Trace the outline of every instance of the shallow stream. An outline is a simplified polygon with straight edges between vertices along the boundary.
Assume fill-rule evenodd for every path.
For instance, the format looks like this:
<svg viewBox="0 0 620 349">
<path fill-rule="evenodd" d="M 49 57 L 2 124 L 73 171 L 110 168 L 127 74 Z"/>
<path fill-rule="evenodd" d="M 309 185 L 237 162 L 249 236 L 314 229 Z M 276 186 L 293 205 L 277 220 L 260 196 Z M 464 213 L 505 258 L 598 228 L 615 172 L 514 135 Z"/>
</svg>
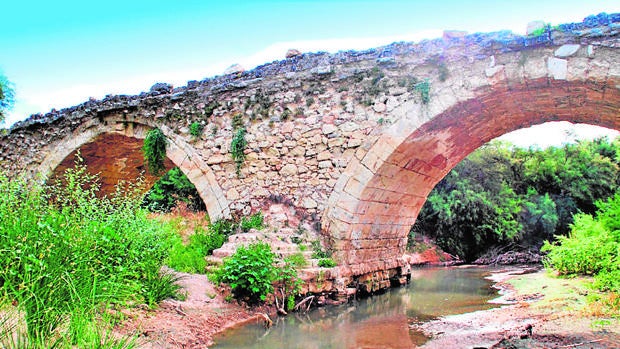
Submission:
<svg viewBox="0 0 620 349">
<path fill-rule="evenodd" d="M 488 301 L 498 296 L 497 291 L 491 287 L 492 283 L 484 278 L 494 270 L 486 267 L 453 267 L 413 269 L 411 283 L 406 286 L 389 290 L 385 293 L 338 307 L 326 307 L 313 310 L 306 314 L 293 314 L 276 320 L 273 327 L 267 330 L 260 324 L 251 324 L 228 330 L 214 339 L 217 344 L 211 349 L 234 348 L 260 348 L 264 349 L 289 348 L 312 349 L 323 348 L 414 348 L 428 340 L 422 333 L 410 329 L 410 324 L 428 321 L 441 316 L 465 313 L 496 307 Z"/>
</svg>

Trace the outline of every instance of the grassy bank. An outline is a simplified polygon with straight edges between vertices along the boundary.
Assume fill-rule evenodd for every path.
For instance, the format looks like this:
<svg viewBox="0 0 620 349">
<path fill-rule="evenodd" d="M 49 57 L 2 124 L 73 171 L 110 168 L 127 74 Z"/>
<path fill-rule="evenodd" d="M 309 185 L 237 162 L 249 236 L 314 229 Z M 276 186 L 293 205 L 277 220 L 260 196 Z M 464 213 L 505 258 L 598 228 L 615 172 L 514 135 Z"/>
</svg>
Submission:
<svg viewBox="0 0 620 349">
<path fill-rule="evenodd" d="M 620 310 L 617 295 L 613 292 L 603 292 L 596 289 L 593 283 L 593 278 L 587 277 L 562 278 L 556 276 L 550 272 L 543 270 L 538 272 L 530 274 L 515 276 L 506 281 L 515 292 L 514 299 L 523 306 L 527 307 L 531 312 L 545 317 L 550 327 L 555 322 L 556 328 L 563 328 L 567 331 L 594 330 L 604 330 L 620 334 Z"/>
<path fill-rule="evenodd" d="M 172 232 L 169 226 L 159 221 L 147 218 L 148 212 L 140 207 L 142 200 L 136 187 L 127 187 L 108 197 L 98 198 L 97 178 L 88 174 L 83 166 L 79 165 L 74 169 L 68 170 L 58 185 L 45 186 L 32 182 L 14 179 L 0 173 L 0 262 L 3 267 L 0 276 L 0 347 L 15 348 L 67 348 L 72 347 L 113 348 L 130 348 L 135 346 L 134 338 L 115 338 L 111 333 L 112 326 L 121 319 L 118 309 L 139 304 L 154 306 L 161 300 L 176 294 L 175 277 L 160 270 L 169 252 Z"/>
</svg>

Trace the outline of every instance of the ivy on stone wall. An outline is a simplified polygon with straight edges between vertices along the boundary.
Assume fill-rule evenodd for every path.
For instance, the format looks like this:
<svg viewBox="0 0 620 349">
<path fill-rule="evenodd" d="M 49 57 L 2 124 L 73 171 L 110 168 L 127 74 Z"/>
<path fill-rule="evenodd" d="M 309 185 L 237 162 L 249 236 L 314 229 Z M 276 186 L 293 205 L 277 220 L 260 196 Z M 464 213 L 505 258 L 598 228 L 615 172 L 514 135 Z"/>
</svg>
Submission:
<svg viewBox="0 0 620 349">
<path fill-rule="evenodd" d="M 246 131 L 245 127 L 239 127 L 236 131 L 232 139 L 231 146 L 231 153 L 232 157 L 235 162 L 236 166 L 236 170 L 237 176 L 240 176 L 240 171 L 243 163 L 245 159 L 245 155 L 244 151 L 246 146 L 247 146 L 247 142 L 245 138 Z"/>
<path fill-rule="evenodd" d="M 143 144 L 142 150 L 144 154 L 144 158 L 149 172 L 156 175 L 164 170 L 164 160 L 166 156 L 166 149 L 168 141 L 163 133 L 158 127 L 148 132 Z"/>
</svg>

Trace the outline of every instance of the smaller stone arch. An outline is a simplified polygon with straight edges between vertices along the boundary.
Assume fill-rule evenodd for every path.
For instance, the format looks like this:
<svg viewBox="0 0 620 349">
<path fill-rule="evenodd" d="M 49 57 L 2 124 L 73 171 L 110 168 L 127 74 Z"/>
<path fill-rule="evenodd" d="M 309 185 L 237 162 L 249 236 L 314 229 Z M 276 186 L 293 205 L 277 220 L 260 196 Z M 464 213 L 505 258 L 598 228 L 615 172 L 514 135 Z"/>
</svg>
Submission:
<svg viewBox="0 0 620 349">
<path fill-rule="evenodd" d="M 185 140 L 166 125 L 156 126 L 142 121 L 126 119 L 126 117 L 110 116 L 103 120 L 91 119 L 60 140 L 48 145 L 39 152 L 47 154 L 36 168 L 30 170 L 32 175 L 47 179 L 66 157 L 84 145 L 93 141 L 99 136 L 107 134 L 114 134 L 139 139 L 144 139 L 149 131 L 155 127 L 159 127 L 169 141 L 166 151 L 167 158 L 184 173 L 195 186 L 206 207 L 210 219 L 229 218 L 230 214 L 229 204 L 211 169 Z"/>
</svg>

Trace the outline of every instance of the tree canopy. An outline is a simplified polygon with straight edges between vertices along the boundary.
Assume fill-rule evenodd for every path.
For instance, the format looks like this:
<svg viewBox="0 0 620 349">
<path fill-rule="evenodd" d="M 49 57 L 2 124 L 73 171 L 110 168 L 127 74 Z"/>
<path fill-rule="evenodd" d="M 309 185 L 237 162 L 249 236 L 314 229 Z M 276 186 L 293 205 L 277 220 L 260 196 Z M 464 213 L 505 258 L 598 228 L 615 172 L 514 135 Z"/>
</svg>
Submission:
<svg viewBox="0 0 620 349">
<path fill-rule="evenodd" d="M 0 123 L 4 122 L 6 116 L 6 112 L 12 108 L 14 103 L 14 89 L 13 85 L 5 76 L 0 73 Z"/>
<path fill-rule="evenodd" d="M 539 248 L 545 240 L 553 240 L 556 235 L 567 235 L 573 222 L 573 215 L 577 213 L 593 214 L 597 209 L 596 201 L 610 198 L 616 191 L 620 182 L 618 157 L 620 144 L 618 140 L 613 141 L 603 138 L 592 141 L 583 141 L 558 147 L 521 149 L 502 142 L 492 142 L 480 148 L 461 162 L 433 189 L 424 205 L 412 230 L 412 235 L 419 233 L 435 238 L 440 247 L 469 261 L 474 260 L 490 248 L 508 245 Z"/>
</svg>

